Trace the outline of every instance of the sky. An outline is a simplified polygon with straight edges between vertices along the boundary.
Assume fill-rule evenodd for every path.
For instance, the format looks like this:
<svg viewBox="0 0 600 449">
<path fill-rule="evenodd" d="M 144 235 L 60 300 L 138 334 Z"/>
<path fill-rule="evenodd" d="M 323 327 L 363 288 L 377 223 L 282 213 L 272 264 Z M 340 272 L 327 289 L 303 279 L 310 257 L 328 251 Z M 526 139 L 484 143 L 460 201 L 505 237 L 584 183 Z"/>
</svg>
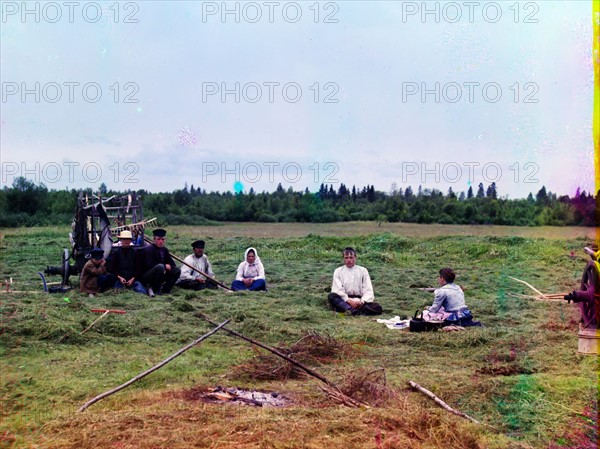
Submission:
<svg viewBox="0 0 600 449">
<path fill-rule="evenodd" d="M 558 194 L 574 195 L 577 189 L 594 192 L 592 121 L 593 102 L 592 1 L 485 2 L 327 1 L 202 2 L 198 1 L 3 2 L 0 35 L 0 75 L 2 87 L 0 118 L 1 187 L 8 186 L 20 175 L 53 189 L 97 187 L 102 183 L 114 190 L 174 191 L 187 185 L 212 191 L 274 191 L 280 182 L 285 189 L 317 191 L 321 183 L 362 187 L 369 184 L 384 192 L 409 186 L 458 192 L 495 182 L 501 197 L 522 198 L 543 187 Z"/>
</svg>

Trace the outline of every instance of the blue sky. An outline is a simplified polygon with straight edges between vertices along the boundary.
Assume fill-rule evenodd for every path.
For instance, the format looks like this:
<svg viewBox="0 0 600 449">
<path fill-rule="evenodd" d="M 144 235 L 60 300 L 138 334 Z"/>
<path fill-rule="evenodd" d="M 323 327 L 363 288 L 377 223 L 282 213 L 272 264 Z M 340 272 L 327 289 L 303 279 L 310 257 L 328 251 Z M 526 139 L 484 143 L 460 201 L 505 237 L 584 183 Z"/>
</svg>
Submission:
<svg viewBox="0 0 600 449">
<path fill-rule="evenodd" d="M 191 184 L 210 190 L 232 190 L 237 180 L 246 189 L 273 191 L 279 182 L 286 188 L 317 190 L 320 182 L 361 186 L 372 183 L 380 191 L 409 186 L 459 191 L 495 181 L 501 196 L 521 197 L 545 187 L 560 194 L 574 194 L 577 187 L 594 191 L 592 127 L 593 73 L 591 58 L 591 2 L 341 2 L 110 2 L 27 2 L 2 2 L 1 55 L 2 100 L 0 113 L 2 186 L 11 184 L 15 176 L 24 175 L 51 188 L 96 187 L 102 182 L 112 188 L 169 191 Z"/>
</svg>

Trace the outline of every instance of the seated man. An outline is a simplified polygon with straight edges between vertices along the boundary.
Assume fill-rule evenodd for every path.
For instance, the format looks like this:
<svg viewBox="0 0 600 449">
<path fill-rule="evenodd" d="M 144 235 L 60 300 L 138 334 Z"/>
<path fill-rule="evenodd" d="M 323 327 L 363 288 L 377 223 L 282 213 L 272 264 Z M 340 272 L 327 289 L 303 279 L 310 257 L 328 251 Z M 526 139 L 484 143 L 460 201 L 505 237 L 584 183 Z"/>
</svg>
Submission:
<svg viewBox="0 0 600 449">
<path fill-rule="evenodd" d="M 145 246 L 141 251 L 140 256 L 142 268 L 142 275 L 141 280 L 144 285 L 148 287 L 148 296 L 153 297 L 157 294 L 169 294 L 176 281 L 180 278 L 180 270 L 175 264 L 165 244 L 166 238 L 166 231 L 163 229 L 155 229 L 153 232 L 153 244 Z"/>
<path fill-rule="evenodd" d="M 231 289 L 234 291 L 246 290 L 255 291 L 266 290 L 266 284 L 264 267 L 259 257 L 255 248 L 251 247 L 245 250 L 244 259 L 238 267 L 236 277 L 232 284 Z"/>
<path fill-rule="evenodd" d="M 441 288 L 434 290 L 434 301 L 432 305 L 423 312 L 423 318 L 427 321 L 444 321 L 450 324 L 455 323 L 461 325 L 478 325 L 468 323 L 472 321 L 472 315 L 465 302 L 463 290 L 458 285 L 454 284 L 455 274 L 453 270 L 449 268 L 444 268 L 439 271 L 439 275 L 438 282 Z"/>
<path fill-rule="evenodd" d="M 343 249 L 344 265 L 334 271 L 332 287 L 328 299 L 332 307 L 339 312 L 349 312 L 353 315 L 378 315 L 382 313 L 382 307 L 376 302 L 374 302 L 374 293 L 370 277 L 368 271 L 363 267 L 356 265 L 356 251 L 350 247 Z"/>
<path fill-rule="evenodd" d="M 100 248 L 93 248 L 90 253 L 90 260 L 87 261 L 82 270 L 80 277 L 80 291 L 83 293 L 88 293 L 90 297 L 94 297 L 96 293 L 105 291 L 107 289 L 112 287 L 115 281 L 114 276 L 107 273 L 106 264 L 104 257 L 104 251 Z"/>
<path fill-rule="evenodd" d="M 214 274 L 210 263 L 204 253 L 205 243 L 203 240 L 198 240 L 192 243 L 193 253 L 187 256 L 184 260 L 184 264 L 182 265 L 180 277 L 176 284 L 180 288 L 196 290 L 201 290 L 207 288 L 217 288 L 217 285 L 209 280 L 201 273 L 204 273 L 214 279 Z"/>
<path fill-rule="evenodd" d="M 118 235 L 120 246 L 114 247 L 111 252 L 109 267 L 109 272 L 116 276 L 115 288 L 119 289 L 124 288 L 131 289 L 137 293 L 147 294 L 146 290 L 139 280 L 141 270 L 139 256 L 136 249 L 132 245 L 132 235 L 131 231 L 125 230 Z"/>
</svg>

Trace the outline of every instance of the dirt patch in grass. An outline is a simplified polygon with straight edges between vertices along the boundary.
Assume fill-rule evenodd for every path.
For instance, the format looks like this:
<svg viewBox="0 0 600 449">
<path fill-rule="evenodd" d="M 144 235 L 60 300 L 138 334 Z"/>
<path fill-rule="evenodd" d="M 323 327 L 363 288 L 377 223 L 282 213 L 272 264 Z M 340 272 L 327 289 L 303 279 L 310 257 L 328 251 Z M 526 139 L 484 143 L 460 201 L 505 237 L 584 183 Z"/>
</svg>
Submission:
<svg viewBox="0 0 600 449">
<path fill-rule="evenodd" d="M 577 331 L 579 326 L 578 321 L 572 318 L 568 321 L 549 321 L 540 325 L 540 328 L 543 329 L 555 332 L 558 331 Z"/>
<path fill-rule="evenodd" d="M 572 427 L 562 435 L 556 438 L 556 441 L 551 443 L 547 449 L 598 449 L 600 441 L 598 430 L 598 411 L 597 402 L 591 406 L 585 408 L 581 415 L 574 418 Z"/>
<path fill-rule="evenodd" d="M 512 376 L 522 374 L 530 374 L 535 371 L 517 364 L 509 364 L 507 365 L 497 365 L 487 366 L 476 370 L 477 373 L 498 376 Z"/>
</svg>

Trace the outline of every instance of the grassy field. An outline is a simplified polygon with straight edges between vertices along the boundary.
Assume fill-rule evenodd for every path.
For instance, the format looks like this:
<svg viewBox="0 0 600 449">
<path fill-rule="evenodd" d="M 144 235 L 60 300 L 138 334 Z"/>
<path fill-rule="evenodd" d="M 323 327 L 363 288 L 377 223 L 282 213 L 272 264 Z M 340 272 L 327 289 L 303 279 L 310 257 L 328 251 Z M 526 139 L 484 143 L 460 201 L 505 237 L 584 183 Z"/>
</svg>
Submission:
<svg viewBox="0 0 600 449">
<path fill-rule="evenodd" d="M 0 382 L 1 400 L 0 447 L 81 448 L 419 448 L 597 448 L 598 358 L 577 354 L 578 310 L 565 302 L 545 302 L 512 296 L 532 293 L 508 276 L 520 277 L 547 293 L 569 291 L 577 287 L 586 259 L 580 249 L 594 241 L 593 228 L 526 228 L 362 223 L 340 224 L 237 224 L 209 227 L 170 227 L 167 246 L 181 258 L 190 252 L 189 242 L 203 237 L 217 278 L 229 284 L 247 246 L 256 246 L 266 268 L 269 293 L 192 292 L 175 289 L 173 294 L 152 299 L 126 292 L 109 293 L 90 298 L 74 290 L 62 295 L 44 295 L 36 272 L 59 262 L 62 249 L 67 246 L 67 228 L 4 229 L 0 233 L 0 280 L 12 277 L 14 293 L 0 293 Z M 457 283 L 466 289 L 467 305 L 485 326 L 461 332 L 414 333 L 388 329 L 370 317 L 351 317 L 334 313 L 325 305 L 333 270 L 341 264 L 340 249 L 348 245 L 358 248 L 358 263 L 368 268 L 385 317 L 412 315 L 415 310 L 431 303 L 433 295 L 408 287 L 412 284 L 434 286 L 439 268 L 450 265 L 458 274 Z M 255 374 L 282 364 L 240 340 L 220 332 L 134 385 L 76 414 L 76 410 L 89 399 L 138 375 L 211 329 L 201 314 L 219 322 L 231 317 L 231 328 L 268 344 L 289 347 L 310 333 L 333 337 L 338 344 L 326 358 L 308 359 L 306 363 L 350 394 L 373 405 L 368 408 L 350 408 L 335 403 L 321 391 L 319 381 L 310 377 L 271 378 Z M 214 386 L 237 387 L 276 392 L 294 401 L 289 408 L 264 408 L 196 401 L 193 391 Z M 449 413 L 407 386 L 411 379 L 482 423 L 478 425 Z M 128 314 L 108 317 L 84 334 L 80 334 L 97 316 L 89 308 L 123 308 Z"/>
</svg>

